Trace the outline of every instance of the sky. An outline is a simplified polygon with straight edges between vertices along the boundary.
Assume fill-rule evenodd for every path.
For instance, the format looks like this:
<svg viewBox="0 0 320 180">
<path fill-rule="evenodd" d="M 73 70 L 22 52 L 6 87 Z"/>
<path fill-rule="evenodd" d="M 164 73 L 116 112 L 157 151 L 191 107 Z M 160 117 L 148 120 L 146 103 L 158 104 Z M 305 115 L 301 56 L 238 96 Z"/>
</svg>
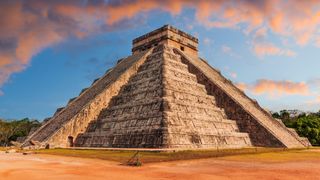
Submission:
<svg viewBox="0 0 320 180">
<path fill-rule="evenodd" d="M 177 0 L 173 1 L 167 0 L 68 0 L 43 1 L 37 0 L 1 0 L 0 5 L 0 118 L 9 119 L 19 119 L 27 117 L 41 120 L 52 115 L 58 107 L 64 107 L 70 98 L 77 96 L 83 88 L 89 87 L 94 80 L 104 74 L 106 70 L 114 66 L 118 59 L 131 55 L 132 39 L 167 24 L 172 25 L 199 38 L 199 54 L 214 67 L 219 69 L 223 75 L 230 79 L 250 97 L 257 100 L 262 107 L 274 111 L 278 111 L 282 109 L 298 109 L 306 111 L 319 111 L 320 104 L 320 2 L 311 0 L 306 1 L 296 0 L 239 0 L 235 1 L 209 0 Z"/>
</svg>

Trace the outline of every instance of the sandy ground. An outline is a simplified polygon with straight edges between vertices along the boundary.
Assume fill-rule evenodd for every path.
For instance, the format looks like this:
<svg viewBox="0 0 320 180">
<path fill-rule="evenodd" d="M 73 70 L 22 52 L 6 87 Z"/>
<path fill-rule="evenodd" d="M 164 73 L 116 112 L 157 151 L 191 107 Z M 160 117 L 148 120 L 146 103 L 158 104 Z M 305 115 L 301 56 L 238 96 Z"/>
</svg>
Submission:
<svg viewBox="0 0 320 180">
<path fill-rule="evenodd" d="M 57 180 L 77 180 L 124 179 L 128 180 L 145 179 L 194 179 L 198 180 L 203 179 L 288 179 L 320 179 L 320 158 L 302 160 L 298 161 L 283 161 L 275 162 L 261 161 L 248 158 L 244 160 L 235 157 L 203 159 L 199 160 L 192 160 L 169 162 L 161 163 L 147 164 L 141 167 L 131 167 L 123 166 L 115 162 L 92 159 L 78 158 L 47 155 L 24 155 L 15 153 L 9 154 L 0 153 L 0 179 L 3 180 Z"/>
</svg>

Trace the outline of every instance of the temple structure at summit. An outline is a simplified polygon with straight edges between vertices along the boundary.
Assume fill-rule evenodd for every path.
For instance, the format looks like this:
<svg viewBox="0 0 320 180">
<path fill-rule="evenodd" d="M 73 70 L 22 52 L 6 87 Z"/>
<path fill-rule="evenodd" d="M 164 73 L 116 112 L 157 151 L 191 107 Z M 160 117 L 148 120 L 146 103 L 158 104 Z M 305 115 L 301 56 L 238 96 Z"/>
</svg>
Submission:
<svg viewBox="0 0 320 180">
<path fill-rule="evenodd" d="M 122 148 L 157 148 L 168 149 L 173 148 L 177 149 L 206 148 L 238 148 L 255 146 L 272 147 L 299 148 L 311 145 L 306 138 L 299 137 L 294 130 L 286 128 L 282 122 L 274 118 L 255 101 L 248 97 L 229 80 L 222 76 L 219 71 L 212 67 L 203 59 L 198 56 L 198 39 L 184 32 L 169 25 L 166 25 L 133 40 L 132 55 L 119 60 L 116 66 L 108 71 L 88 88 L 84 89 L 77 97 L 70 100 L 66 107 L 58 109 L 56 113 L 37 130 L 27 138 L 23 145 L 25 147 L 37 145 L 43 148 L 66 147 L 99 147 Z"/>
</svg>

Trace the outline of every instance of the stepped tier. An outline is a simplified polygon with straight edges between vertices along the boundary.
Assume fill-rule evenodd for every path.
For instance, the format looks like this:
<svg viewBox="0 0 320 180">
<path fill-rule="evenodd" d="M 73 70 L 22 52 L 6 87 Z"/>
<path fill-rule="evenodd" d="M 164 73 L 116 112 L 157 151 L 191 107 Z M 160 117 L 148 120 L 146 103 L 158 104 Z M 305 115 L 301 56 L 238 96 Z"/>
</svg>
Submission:
<svg viewBox="0 0 320 180">
<path fill-rule="evenodd" d="M 188 66 L 182 63 L 180 56 L 175 55 L 172 48 L 160 46 L 153 50 L 153 53 L 148 56 L 146 62 L 140 67 L 135 75 L 124 85 L 116 96 L 112 98 L 109 105 L 103 109 L 88 131 L 80 135 L 76 140 L 75 146 L 108 147 L 119 147 L 168 148 L 223 147 L 227 148 L 234 147 L 244 147 L 251 146 L 251 142 L 248 134 L 240 132 L 235 121 L 227 119 L 224 110 L 216 106 L 215 97 L 208 95 L 204 85 L 198 83 L 196 75 L 192 74 L 188 71 Z"/>
<path fill-rule="evenodd" d="M 86 147 L 145 148 L 237 148 L 252 146 L 281 147 L 290 148 L 299 148 L 311 145 L 307 139 L 299 137 L 294 130 L 286 128 L 282 122 L 275 119 L 256 102 L 251 99 L 202 59 L 198 57 L 198 39 L 170 26 L 165 26 L 133 40 L 133 55 L 119 60 L 116 66 L 106 71 L 104 76 L 95 80 L 91 86 L 82 90 L 78 97 L 71 99 L 66 107 L 59 108 L 54 115 L 32 134 L 26 140 L 21 146 L 25 147 L 35 143 L 42 147 L 69 147 L 73 146 Z"/>
<path fill-rule="evenodd" d="M 239 127 L 240 131 L 249 133 L 253 145 L 258 146 L 284 147 L 293 148 L 299 148 L 311 145 L 305 138 L 300 137 L 284 126 L 282 122 L 275 119 L 267 112 L 255 101 L 246 96 L 242 91 L 235 86 L 228 80 L 221 75 L 220 72 L 208 65 L 207 62 L 197 57 L 185 55 L 184 53 L 177 49 L 174 51 L 181 56 L 184 64 L 188 65 L 189 71 L 197 76 L 198 82 L 206 86 L 208 94 L 215 96 L 216 98 L 217 105 L 225 110 L 228 118 L 233 119 L 237 119 L 237 123 Z"/>
<path fill-rule="evenodd" d="M 64 108 L 62 110 L 58 110 L 56 114 L 48 121 L 26 139 L 22 146 L 30 146 L 30 141 L 41 142 L 41 146 L 52 147 L 68 147 L 70 138 L 75 138 L 79 133 L 83 133 L 86 129 L 88 125 L 92 120 L 96 119 L 102 109 L 107 106 L 110 100 L 129 79 L 134 74 L 137 72 L 138 67 L 146 61 L 146 58 L 150 51 L 145 51 L 128 57 L 119 62 L 116 67 L 110 70 L 101 78 L 92 84 L 92 86 L 85 90 Z"/>
</svg>

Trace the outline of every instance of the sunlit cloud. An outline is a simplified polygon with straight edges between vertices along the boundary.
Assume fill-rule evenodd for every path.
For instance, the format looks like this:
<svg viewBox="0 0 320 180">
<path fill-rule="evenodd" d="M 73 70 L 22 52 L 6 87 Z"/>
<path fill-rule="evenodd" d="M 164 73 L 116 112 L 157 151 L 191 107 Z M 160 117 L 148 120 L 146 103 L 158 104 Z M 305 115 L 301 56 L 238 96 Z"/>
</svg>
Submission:
<svg viewBox="0 0 320 180">
<path fill-rule="evenodd" d="M 226 45 L 222 45 L 221 50 L 223 53 L 235 58 L 240 58 L 241 56 L 235 52 L 234 51 L 232 48 Z"/>
<path fill-rule="evenodd" d="M 253 46 L 253 50 L 256 55 L 260 57 L 273 55 L 274 56 L 285 56 L 292 57 L 296 56 L 296 53 L 293 51 L 289 49 L 284 49 L 280 48 L 275 45 L 271 43 L 254 43 Z"/>
<path fill-rule="evenodd" d="M 312 42 L 319 47 L 320 5 L 319 1 L 302 1 L 298 0 L 282 1 L 273 0 L 257 1 L 242 0 L 236 1 L 225 1 L 219 0 L 215 1 L 203 0 L 196 1 L 188 0 L 151 0 L 147 1 L 143 0 L 115 1 L 34 1 L 0 1 L 0 87 L 6 82 L 12 73 L 20 72 L 28 67 L 32 58 L 44 49 L 58 44 L 70 38 L 76 38 L 80 39 L 89 36 L 93 36 L 99 33 L 104 33 L 122 27 L 124 23 L 132 20 L 139 15 L 150 13 L 155 10 L 167 13 L 174 17 L 182 13 L 185 8 L 194 9 L 195 13 L 194 20 L 201 25 L 210 28 L 229 28 L 238 29 L 244 31 L 250 39 L 255 39 L 252 48 L 258 56 L 279 55 L 293 57 L 296 53 L 289 49 L 281 48 L 265 40 L 270 33 L 291 39 L 297 44 L 302 46 Z M 263 36 L 264 40 L 262 42 L 254 36 Z M 193 24 L 188 26 L 191 30 L 194 26 Z"/>
<path fill-rule="evenodd" d="M 261 79 L 251 84 L 239 83 L 236 84 L 238 88 L 239 88 L 243 90 L 248 91 L 254 94 L 255 95 L 267 95 L 271 97 L 285 96 L 290 95 L 300 95 L 304 96 L 311 95 L 308 84 L 304 82 L 281 81 L 277 81 L 265 79 Z"/>
</svg>

